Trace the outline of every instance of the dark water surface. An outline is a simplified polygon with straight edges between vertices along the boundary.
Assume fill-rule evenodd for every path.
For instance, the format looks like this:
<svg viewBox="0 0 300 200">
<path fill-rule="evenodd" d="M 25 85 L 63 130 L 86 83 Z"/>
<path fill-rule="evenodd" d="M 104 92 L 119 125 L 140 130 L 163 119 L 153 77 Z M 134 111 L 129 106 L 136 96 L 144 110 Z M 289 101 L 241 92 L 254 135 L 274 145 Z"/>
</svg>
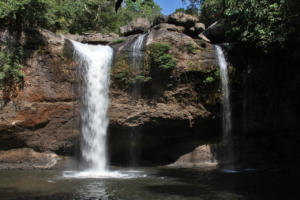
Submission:
<svg viewBox="0 0 300 200">
<path fill-rule="evenodd" d="M 72 179 L 63 177 L 63 171 L 51 170 L 8 170 L 0 171 L 0 200 L 7 200 L 91 200 L 173 200 L 228 200 L 245 199 L 249 200 L 266 199 L 282 199 L 286 200 L 295 199 L 300 199 L 299 172 L 292 172 L 295 170 L 255 170 L 249 169 L 238 172 L 214 169 L 181 169 L 159 168 L 143 168 L 136 171 L 125 172 L 131 174 L 132 178 L 118 179 Z"/>
</svg>

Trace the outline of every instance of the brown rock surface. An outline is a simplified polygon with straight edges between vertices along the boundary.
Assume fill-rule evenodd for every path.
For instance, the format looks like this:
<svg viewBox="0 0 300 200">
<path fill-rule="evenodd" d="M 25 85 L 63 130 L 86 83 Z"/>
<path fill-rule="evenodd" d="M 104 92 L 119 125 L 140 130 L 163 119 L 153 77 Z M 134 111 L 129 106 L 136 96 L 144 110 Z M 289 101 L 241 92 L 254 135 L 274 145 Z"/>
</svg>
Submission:
<svg viewBox="0 0 300 200">
<path fill-rule="evenodd" d="M 105 45 L 115 40 L 119 37 L 117 34 L 112 33 L 108 34 L 94 33 L 88 33 L 90 34 L 86 34 L 84 38 L 83 42 L 91 44 L 101 44 Z"/>
<path fill-rule="evenodd" d="M 217 166 L 218 163 L 217 162 L 214 155 L 213 154 L 212 149 L 210 145 L 202 145 L 198 147 L 195 150 L 190 153 L 183 155 L 174 163 L 168 166 L 175 167 L 195 167 L 210 166 L 212 167 Z"/>
<path fill-rule="evenodd" d="M 198 41 L 182 33 L 183 27 L 177 26 L 170 24 L 161 23 L 151 29 L 146 42 L 146 47 L 154 43 L 160 42 L 169 44 L 171 48 L 170 53 L 177 61 L 177 65 L 171 75 L 170 86 L 162 85 L 158 83 L 151 83 L 157 88 L 156 91 L 160 90 L 160 93 L 149 98 L 145 96 L 137 97 L 119 88 L 116 82 L 112 79 L 111 92 L 111 106 L 109 112 L 110 121 L 111 125 L 130 127 L 158 126 L 162 126 L 163 122 L 168 121 L 171 126 L 176 125 L 176 122 L 182 121 L 185 127 L 192 128 L 196 121 L 216 118 L 205 106 L 205 102 L 200 101 L 199 92 L 195 90 L 196 85 L 201 79 L 201 74 L 211 70 L 215 70 L 218 66 L 215 55 L 215 50 L 214 46 L 202 40 Z M 116 57 L 127 58 L 129 53 L 127 49 L 132 42 L 125 44 L 118 49 L 116 53 Z M 220 92 L 210 91 L 212 94 L 215 103 L 220 102 Z M 192 45 L 195 49 L 193 53 L 188 52 L 187 45 Z M 190 79 L 189 76 L 198 76 L 198 80 Z M 119 70 L 114 65 L 112 71 Z M 218 83 L 215 88 L 219 88 Z"/>
<path fill-rule="evenodd" d="M 39 169 L 47 169 L 55 167 L 55 166 L 61 158 L 59 158 L 56 154 L 48 152 L 42 153 L 35 152 L 34 150 L 27 148 L 23 148 L 21 149 L 16 149 L 5 151 L 0 151 L 0 169 L 34 169 L 32 168 Z"/>
<path fill-rule="evenodd" d="M 64 56 L 63 52 L 66 52 L 64 46 L 66 38 L 82 40 L 81 36 L 58 36 L 46 30 L 41 29 L 31 34 L 30 38 L 38 38 L 37 42 L 24 37 L 25 50 L 28 55 L 24 69 L 25 79 L 24 86 L 10 102 L 0 101 L 0 150 L 7 150 L 17 148 L 30 148 L 42 153 L 50 151 L 60 154 L 73 153 L 79 132 L 78 123 L 78 106 L 76 90 L 77 86 L 76 73 L 76 64 Z M 154 82 L 147 86 L 141 96 L 136 97 L 130 91 L 119 88 L 113 80 L 111 86 L 111 105 L 109 110 L 110 124 L 111 128 L 117 127 L 123 129 L 141 128 L 146 131 L 154 142 L 158 139 L 157 134 L 164 134 L 162 130 L 171 130 L 160 145 L 164 145 L 164 141 L 169 141 L 168 137 L 172 137 L 173 131 L 177 131 L 176 136 L 180 135 L 182 130 L 189 132 L 208 121 L 214 121 L 218 117 L 211 108 L 220 102 L 220 93 L 216 90 L 203 90 L 198 85 L 203 85 L 203 79 L 208 71 L 217 69 L 214 47 L 210 44 L 202 40 L 194 40 L 190 37 L 182 33 L 183 27 L 166 24 L 159 24 L 159 29 L 153 27 L 149 33 L 145 50 L 147 53 L 147 46 L 157 42 L 167 43 L 171 46 L 170 53 L 177 61 L 177 65 L 170 75 L 170 81 L 165 86 Z M 123 54 L 128 57 L 130 46 L 137 36 L 132 35 L 127 38 L 125 43 L 117 44 L 116 55 Z M 202 94 L 209 94 L 208 102 L 203 101 Z M 154 95 L 145 95 L 149 89 L 156 92 Z M 194 53 L 189 52 L 187 46 L 193 45 Z M 201 131 L 196 134 L 200 138 L 205 131 Z M 147 151 L 149 152 L 155 145 L 153 144 Z M 220 88 L 217 83 L 213 88 Z M 120 134 L 111 131 L 110 134 Z M 153 129 L 159 131 L 151 131 Z"/>
<path fill-rule="evenodd" d="M 43 44 L 36 50 L 28 49 L 26 45 L 32 46 L 31 41 L 26 42 L 24 51 L 29 55 L 23 68 L 25 76 L 24 86 L 10 102 L 1 101 L 2 103 L 0 115 L 0 149 L 7 149 L 26 146 L 41 151 L 45 151 L 68 152 L 73 148 L 75 139 L 78 134 L 78 131 L 75 126 L 77 124 L 76 105 L 76 99 L 74 91 L 75 83 L 75 65 L 63 56 L 63 48 L 64 40 L 52 33 L 46 30 L 41 29 L 30 36 L 40 38 Z"/>
<path fill-rule="evenodd" d="M 198 22 L 198 18 L 194 16 L 186 14 L 181 12 L 176 12 L 178 13 L 175 13 L 169 16 L 169 21 L 167 22 L 173 24 L 183 26 L 186 28 L 192 27 L 193 26 Z"/>
</svg>

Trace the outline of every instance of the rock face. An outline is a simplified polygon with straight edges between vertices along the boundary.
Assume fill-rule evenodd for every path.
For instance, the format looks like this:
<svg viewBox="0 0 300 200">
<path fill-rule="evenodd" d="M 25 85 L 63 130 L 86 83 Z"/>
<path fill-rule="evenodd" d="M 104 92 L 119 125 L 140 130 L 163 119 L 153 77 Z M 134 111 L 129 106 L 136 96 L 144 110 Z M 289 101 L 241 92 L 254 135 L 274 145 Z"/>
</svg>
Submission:
<svg viewBox="0 0 300 200">
<path fill-rule="evenodd" d="M 114 41 L 119 37 L 117 34 L 113 33 L 106 34 L 98 33 L 87 33 L 83 35 L 64 34 L 61 36 L 64 38 L 80 42 L 84 43 L 95 44 L 101 44 L 105 45 Z"/>
<path fill-rule="evenodd" d="M 39 38 L 44 44 L 38 46 L 32 45 L 31 40 L 25 41 L 24 51 L 28 55 L 24 68 L 25 78 L 24 87 L 8 103 L 1 99 L 0 126 L 0 150 L 5 150 L 13 148 L 28 147 L 41 152 L 50 151 L 61 153 L 67 153 L 73 151 L 74 146 L 78 132 L 77 126 L 78 122 L 76 113 L 77 107 L 75 95 L 75 65 L 62 55 L 63 49 L 63 39 L 46 30 L 40 30 L 32 33 L 31 37 Z M 32 46 L 38 49 L 31 49 Z"/>
<path fill-rule="evenodd" d="M 151 25 L 149 21 L 147 19 L 143 18 L 137 18 L 136 20 L 131 23 L 131 24 L 120 27 L 120 34 L 126 36 L 134 34 L 143 33 L 147 31 L 150 27 Z"/>
<path fill-rule="evenodd" d="M 139 76 L 138 72 L 144 73 L 143 69 L 147 68 L 147 60 L 149 60 L 150 46 L 157 43 L 167 43 L 170 47 L 170 55 L 177 60 L 176 66 L 171 72 L 169 77 L 163 77 L 168 81 L 159 82 L 161 74 L 151 75 L 151 79 L 141 84 L 124 86 L 126 83 L 117 79 L 117 74 L 131 72 L 132 57 L 128 56 L 132 54 L 132 45 L 137 36 L 131 38 L 122 44 L 115 47 L 115 61 L 112 68 L 111 97 L 111 106 L 109 111 L 110 125 L 110 136 L 109 140 L 110 146 L 111 160 L 116 164 L 123 163 L 130 158 L 128 149 L 133 148 L 139 158 L 147 163 L 147 161 L 154 161 L 160 164 L 167 164 L 171 162 L 175 162 L 181 155 L 192 151 L 207 139 L 218 135 L 218 112 L 216 112 L 221 101 L 221 94 L 219 88 L 219 75 L 215 76 L 218 69 L 214 46 L 202 40 L 196 40 L 189 36 L 183 33 L 184 27 L 177 26 L 173 24 L 168 24 L 162 23 L 153 27 L 148 35 L 142 50 L 144 52 L 146 64 L 139 69 L 135 69 L 134 76 Z M 132 135 L 136 138 L 135 147 L 130 147 L 133 140 Z M 211 82 L 207 81 L 208 77 L 212 78 Z M 125 77 L 126 80 L 130 79 L 135 77 Z"/>
<path fill-rule="evenodd" d="M 31 168 L 40 169 L 47 169 L 52 168 L 57 164 L 60 159 L 56 154 L 48 152 L 49 153 L 39 153 L 34 151 L 34 150 L 27 148 L 23 148 L 21 149 L 16 149 L 5 151 L 0 151 L 0 169 L 33 169 Z"/>
<path fill-rule="evenodd" d="M 109 43 L 114 41 L 115 40 L 119 37 L 117 34 L 111 33 L 107 35 L 99 33 L 92 33 L 85 35 L 85 36 L 83 40 L 84 43 L 95 44 L 101 44 L 105 45 Z"/>
<path fill-rule="evenodd" d="M 175 67 L 165 81 L 159 83 L 159 77 L 155 75 L 144 84 L 140 85 L 140 93 L 136 93 L 134 87 L 120 87 L 120 83 L 114 78 L 114 72 L 123 63 L 129 63 L 132 58 L 132 44 L 138 36 L 134 35 L 123 37 L 121 43 L 114 44 L 115 57 L 111 80 L 111 104 L 109 112 L 110 121 L 109 134 L 109 145 L 112 162 L 123 164 L 122 158 L 127 159 L 126 155 L 131 147 L 132 133 L 136 134 L 139 141 L 132 151 L 137 152 L 139 159 L 149 163 L 166 164 L 174 162 L 181 156 L 192 151 L 204 141 L 207 136 L 211 138 L 218 134 L 218 109 L 221 99 L 218 76 L 213 75 L 217 72 L 218 67 L 215 55 L 214 46 L 200 39 L 194 39 L 184 33 L 187 27 L 200 26 L 195 19 L 184 15 L 185 19 L 178 19 L 179 24 L 183 22 L 190 25 L 179 26 L 172 24 L 160 23 L 152 28 L 146 38 L 143 49 L 146 66 L 149 58 L 150 45 L 157 43 L 167 43 L 170 47 L 170 55 L 177 60 Z M 5 101 L 1 93 L 0 124 L 0 150 L 4 150 L 3 155 L 15 155 L 9 151 L 15 148 L 19 157 L 23 157 L 24 152 L 29 152 L 29 158 L 20 166 L 27 166 L 26 162 L 40 155 L 41 159 L 36 163 L 44 163 L 44 154 L 48 156 L 48 152 L 65 155 L 74 153 L 79 133 L 78 99 L 76 89 L 78 85 L 76 78 L 76 64 L 67 57 L 68 44 L 66 38 L 88 43 L 106 43 L 116 39 L 117 35 L 104 36 L 100 34 L 95 34 L 82 36 L 70 35 L 63 35 L 59 37 L 48 31 L 41 29 L 24 36 L 22 43 L 27 56 L 24 69 L 25 77 L 24 87 L 13 96 L 9 102 Z M 125 35 L 144 32 L 150 27 L 150 23 L 144 19 L 139 19 L 134 23 L 122 29 L 121 33 Z M 7 156 L 3 161 L 7 160 L 9 164 L 11 156 Z"/>
</svg>

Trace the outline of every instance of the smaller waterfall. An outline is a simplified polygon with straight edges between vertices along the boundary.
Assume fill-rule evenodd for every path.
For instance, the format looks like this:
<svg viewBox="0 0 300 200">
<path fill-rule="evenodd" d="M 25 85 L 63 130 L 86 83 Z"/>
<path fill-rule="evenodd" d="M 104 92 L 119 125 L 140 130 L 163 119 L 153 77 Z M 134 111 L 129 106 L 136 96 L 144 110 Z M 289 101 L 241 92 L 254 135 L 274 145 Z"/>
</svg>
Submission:
<svg viewBox="0 0 300 200">
<path fill-rule="evenodd" d="M 218 56 L 218 59 L 220 67 L 221 81 L 223 94 L 223 98 L 222 117 L 222 124 L 224 136 L 224 139 L 230 137 L 231 133 L 232 125 L 231 118 L 231 114 L 230 95 L 230 89 L 229 87 L 227 63 L 223 52 L 220 46 L 217 45 L 216 47 Z"/>
<path fill-rule="evenodd" d="M 133 65 L 134 69 L 137 69 L 141 63 L 141 62 L 143 58 L 143 54 L 142 50 L 145 38 L 147 34 L 141 34 L 143 35 L 139 35 L 137 39 L 136 39 L 132 45 L 131 50 L 132 48 L 132 53 Z"/>
<path fill-rule="evenodd" d="M 222 113 L 222 125 L 223 139 L 222 144 L 224 147 L 223 158 L 223 162 L 226 163 L 230 163 L 230 167 L 232 167 L 233 158 L 232 141 L 232 134 L 231 136 L 232 128 L 231 114 L 230 95 L 230 91 L 228 73 L 228 65 L 225 58 L 222 48 L 218 45 L 216 45 L 218 60 L 220 67 L 221 80 L 223 96 Z"/>
<path fill-rule="evenodd" d="M 146 39 L 147 33 L 138 36 L 132 44 L 131 48 L 132 60 L 132 69 L 136 75 L 142 75 L 143 68 L 144 64 L 143 62 L 144 54 L 143 49 L 145 42 L 144 42 Z M 132 128 L 130 132 L 129 151 L 129 162 L 130 166 L 137 166 L 139 161 L 140 151 L 140 136 L 139 132 L 136 128 Z M 131 103 L 135 104 L 140 97 L 141 95 L 141 86 L 137 81 L 133 86 L 131 95 L 133 99 Z"/>
</svg>

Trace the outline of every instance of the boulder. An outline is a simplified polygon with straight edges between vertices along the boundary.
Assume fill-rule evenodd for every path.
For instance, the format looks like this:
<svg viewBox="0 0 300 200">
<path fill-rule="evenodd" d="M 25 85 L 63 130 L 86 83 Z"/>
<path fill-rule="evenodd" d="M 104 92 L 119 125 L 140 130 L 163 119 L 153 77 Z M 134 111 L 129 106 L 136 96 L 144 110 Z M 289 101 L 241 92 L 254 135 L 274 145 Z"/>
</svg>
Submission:
<svg viewBox="0 0 300 200">
<path fill-rule="evenodd" d="M 134 34 L 143 33 L 147 31 L 151 26 L 150 22 L 145 18 L 138 18 L 132 22 L 128 25 L 127 25 L 120 27 L 120 34 L 126 36 Z"/>
<path fill-rule="evenodd" d="M 205 25 L 202 23 L 199 22 L 197 23 L 192 27 L 191 27 L 185 31 L 186 33 L 187 34 L 194 38 L 198 38 L 196 37 L 205 30 Z"/>
<path fill-rule="evenodd" d="M 117 34 L 112 33 L 108 34 L 94 33 L 89 33 L 84 36 L 83 41 L 84 43 L 95 44 L 101 44 L 105 45 L 115 40 L 119 37 Z"/>
<path fill-rule="evenodd" d="M 14 149 L 6 151 L 0 151 L 0 169 L 49 169 L 55 167 L 58 162 L 58 161 L 62 159 L 54 153 L 48 152 L 40 153 L 28 148 L 22 148 L 18 149 Z"/>
<path fill-rule="evenodd" d="M 205 29 L 205 24 L 199 22 L 197 23 L 196 23 L 194 27 L 195 29 L 195 31 L 199 32 L 199 33 L 204 31 Z"/>
<path fill-rule="evenodd" d="M 167 23 L 169 19 L 169 17 L 165 15 L 160 15 L 156 17 L 155 18 L 153 22 L 153 26 L 163 23 Z"/>
<path fill-rule="evenodd" d="M 211 145 L 203 145 L 199 146 L 193 151 L 189 153 L 183 155 L 174 163 L 168 166 L 173 167 L 185 167 L 183 168 L 198 167 L 207 166 L 216 167 L 218 164 L 213 153 Z"/>
<path fill-rule="evenodd" d="M 169 19 L 168 23 L 174 24 L 176 25 L 183 26 L 188 29 L 189 28 L 195 26 L 195 25 L 198 21 L 198 18 L 194 16 L 186 14 L 181 12 L 177 12 L 169 16 Z"/>
<path fill-rule="evenodd" d="M 172 31 L 179 32 L 183 33 L 185 29 L 183 26 L 177 26 L 173 24 L 162 23 L 160 24 L 159 24 L 155 26 L 154 27 L 155 30 L 159 30 L 160 29 L 168 31 Z"/>
</svg>

